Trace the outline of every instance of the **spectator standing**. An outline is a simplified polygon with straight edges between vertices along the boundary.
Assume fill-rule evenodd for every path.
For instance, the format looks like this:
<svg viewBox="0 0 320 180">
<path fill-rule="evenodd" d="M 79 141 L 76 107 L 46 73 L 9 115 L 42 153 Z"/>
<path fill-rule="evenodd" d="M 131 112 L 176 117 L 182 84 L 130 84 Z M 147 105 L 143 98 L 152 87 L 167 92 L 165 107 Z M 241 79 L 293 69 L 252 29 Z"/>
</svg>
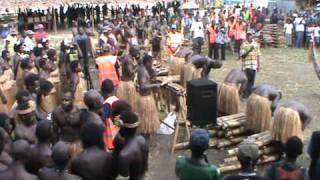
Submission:
<svg viewBox="0 0 320 180">
<path fill-rule="evenodd" d="M 198 15 L 197 17 L 196 15 L 195 20 L 192 24 L 191 28 L 192 36 L 193 39 L 200 38 L 202 38 L 202 41 L 204 41 L 204 27 L 203 22 L 200 21 L 200 17 Z"/>
<path fill-rule="evenodd" d="M 240 173 L 237 174 L 239 175 L 228 176 L 223 180 L 267 180 L 267 178 L 262 177 L 256 174 L 255 170 L 255 166 L 260 157 L 259 153 L 259 149 L 257 145 L 254 143 L 250 141 L 245 141 L 239 145 L 237 157 L 241 165 L 241 169 Z"/>
<path fill-rule="evenodd" d="M 227 32 L 228 26 L 228 24 L 223 21 L 221 21 L 217 36 L 217 43 L 219 47 L 220 45 L 221 55 L 221 60 L 225 60 L 225 53 L 226 45 L 229 41 L 229 38 L 227 33 L 228 31 Z"/>
<path fill-rule="evenodd" d="M 213 59 L 218 59 L 219 57 L 219 49 L 218 45 L 219 46 L 217 42 L 216 43 L 217 38 L 218 30 L 217 26 L 215 25 L 215 21 L 212 21 L 211 24 L 212 25 L 208 27 L 208 31 L 209 47 L 209 52 L 208 56 Z"/>
<path fill-rule="evenodd" d="M 304 35 L 305 29 L 305 22 L 304 18 L 300 16 L 297 17 L 294 22 L 295 26 L 296 36 L 296 46 L 297 48 L 301 48 L 303 44 Z"/>
<path fill-rule="evenodd" d="M 284 30 L 285 34 L 286 42 L 287 47 L 292 47 L 292 40 L 293 26 L 292 21 L 291 19 L 287 19 L 285 24 L 284 25 Z"/>
<path fill-rule="evenodd" d="M 253 39 L 253 35 L 250 31 L 247 34 L 247 40 L 242 44 L 241 48 L 240 55 L 242 59 L 242 69 L 245 73 L 248 79 L 248 83 L 243 95 L 243 98 L 247 98 L 251 95 L 252 89 L 254 86 L 256 74 L 256 71 L 259 71 L 260 65 L 260 57 L 261 55 L 259 46 Z"/>
<path fill-rule="evenodd" d="M 315 28 L 314 23 L 309 23 L 306 27 L 306 38 L 305 47 L 306 47 L 308 48 L 310 44 L 311 38 L 312 34 L 313 36 L 314 30 Z"/>
<path fill-rule="evenodd" d="M 316 23 L 315 25 L 314 32 L 313 33 L 316 46 L 318 47 L 320 43 L 320 23 Z"/>
<path fill-rule="evenodd" d="M 271 180 L 282 180 L 286 179 L 295 180 L 309 180 L 307 170 L 297 165 L 296 162 L 297 157 L 302 154 L 303 150 L 303 143 L 298 137 L 294 136 L 290 138 L 289 138 L 285 145 L 285 151 L 286 159 L 282 161 L 273 163 L 267 168 L 266 173 L 266 177 L 270 179 Z"/>
<path fill-rule="evenodd" d="M 310 142 L 308 149 L 308 153 L 310 156 L 311 160 L 311 164 L 309 170 L 309 174 L 310 180 L 316 180 L 320 179 L 320 156 L 319 158 L 320 150 L 320 131 L 315 131 L 314 133 L 313 131 Z"/>
<path fill-rule="evenodd" d="M 221 179 L 219 171 L 217 167 L 208 163 L 206 156 L 204 152 L 208 149 L 209 145 L 209 135 L 205 130 L 201 129 L 197 129 L 192 132 L 192 134 L 190 140 L 190 147 L 192 154 L 190 158 L 189 158 L 185 156 L 178 156 L 176 162 L 176 169 L 175 171 L 178 178 L 182 180 L 219 180 Z"/>
</svg>

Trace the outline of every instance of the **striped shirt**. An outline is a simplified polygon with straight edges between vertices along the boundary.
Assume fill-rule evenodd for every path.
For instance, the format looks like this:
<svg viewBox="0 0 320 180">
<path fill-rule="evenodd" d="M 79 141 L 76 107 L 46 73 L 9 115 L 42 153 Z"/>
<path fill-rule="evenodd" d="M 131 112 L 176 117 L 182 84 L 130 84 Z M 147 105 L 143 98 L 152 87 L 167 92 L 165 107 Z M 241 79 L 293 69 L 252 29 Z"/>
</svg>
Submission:
<svg viewBox="0 0 320 180">
<path fill-rule="evenodd" d="M 240 54 L 241 56 L 247 53 L 251 48 L 252 47 L 254 47 L 254 50 L 249 53 L 245 58 L 242 58 L 242 68 L 243 70 L 247 69 L 251 69 L 255 70 L 257 69 L 258 61 L 258 57 L 261 56 L 260 48 L 258 44 L 253 40 L 250 44 L 247 40 L 241 46 Z"/>
</svg>

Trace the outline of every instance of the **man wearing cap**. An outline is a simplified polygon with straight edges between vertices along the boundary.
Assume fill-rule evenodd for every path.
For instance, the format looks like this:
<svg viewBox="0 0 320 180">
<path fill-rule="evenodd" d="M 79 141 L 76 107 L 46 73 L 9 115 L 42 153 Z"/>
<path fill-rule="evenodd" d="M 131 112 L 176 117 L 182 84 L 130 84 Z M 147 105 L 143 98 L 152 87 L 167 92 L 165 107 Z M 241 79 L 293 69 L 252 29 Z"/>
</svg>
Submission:
<svg viewBox="0 0 320 180">
<path fill-rule="evenodd" d="M 203 129 L 197 129 L 192 132 L 192 133 L 189 144 L 191 151 L 191 157 L 182 156 L 178 156 L 176 162 L 176 167 L 175 172 L 178 178 L 178 179 L 185 180 L 221 180 L 220 173 L 217 167 L 209 163 L 207 158 L 205 152 L 209 147 L 209 134 Z"/>
<path fill-rule="evenodd" d="M 261 54 L 259 45 L 254 41 L 252 32 L 248 32 L 247 35 L 247 39 L 241 46 L 240 54 L 242 61 L 242 69 L 245 73 L 248 79 L 248 82 L 247 87 L 244 93 L 243 98 L 248 98 L 250 95 L 254 86 L 255 81 L 256 73 L 260 68 L 260 58 Z"/>
<path fill-rule="evenodd" d="M 225 178 L 225 180 L 268 180 L 268 179 L 263 177 L 256 174 L 255 170 L 255 166 L 259 159 L 260 158 L 259 149 L 257 145 L 249 139 L 241 143 L 238 148 L 238 152 L 237 157 L 241 165 L 241 169 L 240 173 L 237 174 L 239 175 L 232 175 Z"/>
<path fill-rule="evenodd" d="M 28 52 L 29 52 L 33 50 L 35 46 L 35 43 L 33 39 L 34 33 L 32 30 L 27 30 L 29 31 L 26 31 L 25 35 L 26 33 L 26 35 L 24 39 L 24 47 L 25 45 L 24 50 Z"/>
</svg>

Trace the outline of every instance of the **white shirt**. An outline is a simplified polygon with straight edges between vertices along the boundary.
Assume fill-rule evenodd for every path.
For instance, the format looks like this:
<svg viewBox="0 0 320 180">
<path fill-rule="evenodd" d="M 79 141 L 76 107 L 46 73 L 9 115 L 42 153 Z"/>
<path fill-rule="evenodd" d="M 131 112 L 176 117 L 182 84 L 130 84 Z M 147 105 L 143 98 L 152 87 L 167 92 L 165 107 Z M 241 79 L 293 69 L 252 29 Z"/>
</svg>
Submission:
<svg viewBox="0 0 320 180">
<path fill-rule="evenodd" d="M 26 51 L 30 51 L 34 49 L 35 45 L 35 44 L 32 39 L 31 40 L 28 36 L 24 39 L 24 43 L 25 47 L 24 50 Z"/>
<path fill-rule="evenodd" d="M 296 30 L 295 28 L 296 32 L 304 32 L 305 28 L 304 23 L 305 25 L 305 22 L 302 17 L 297 17 L 299 18 L 296 18 L 294 22 L 295 26 Z"/>
<path fill-rule="evenodd" d="M 293 24 L 287 24 L 287 22 L 284 26 L 285 32 L 285 34 L 292 34 L 293 26 Z"/>
<path fill-rule="evenodd" d="M 201 37 L 204 38 L 204 30 L 203 23 L 201 22 L 197 22 L 195 21 L 192 23 L 191 30 L 194 34 L 193 33 L 193 38 Z"/>
<path fill-rule="evenodd" d="M 314 32 L 314 37 L 320 37 L 320 32 L 319 34 L 320 28 L 320 27 L 316 26 L 318 27 L 315 27 Z"/>
</svg>

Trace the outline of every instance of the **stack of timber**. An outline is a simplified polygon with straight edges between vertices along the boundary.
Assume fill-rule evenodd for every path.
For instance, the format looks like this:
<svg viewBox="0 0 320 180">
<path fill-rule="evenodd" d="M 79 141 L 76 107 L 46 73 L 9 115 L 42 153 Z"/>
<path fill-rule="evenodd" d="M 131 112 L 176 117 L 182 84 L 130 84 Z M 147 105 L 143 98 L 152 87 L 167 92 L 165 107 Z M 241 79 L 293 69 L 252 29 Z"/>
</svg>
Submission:
<svg viewBox="0 0 320 180">
<path fill-rule="evenodd" d="M 259 159 L 258 164 L 262 164 L 269 163 L 275 161 L 279 159 L 279 154 L 276 153 L 276 147 L 272 144 L 271 133 L 270 131 L 266 131 L 252 135 L 248 137 L 248 140 L 255 142 L 259 148 L 259 152 L 261 156 L 260 161 Z M 221 173 L 226 173 L 238 170 L 242 167 L 238 161 L 237 156 L 238 148 L 234 148 L 232 149 L 227 150 L 227 156 L 223 161 L 223 163 L 219 165 Z"/>
<path fill-rule="evenodd" d="M 245 114 L 241 113 L 236 114 L 227 116 L 224 116 L 217 118 L 217 126 L 211 127 L 207 127 L 209 128 L 208 130 L 211 138 L 210 147 L 216 148 L 222 150 L 230 146 L 236 145 L 243 141 L 246 137 L 247 137 L 248 133 L 244 126 L 244 125 L 246 118 Z"/>
<path fill-rule="evenodd" d="M 275 24 L 266 24 L 264 27 L 264 28 L 261 33 L 260 42 L 264 45 L 265 45 L 277 48 L 285 47 L 285 38 L 283 28 Z"/>
</svg>

